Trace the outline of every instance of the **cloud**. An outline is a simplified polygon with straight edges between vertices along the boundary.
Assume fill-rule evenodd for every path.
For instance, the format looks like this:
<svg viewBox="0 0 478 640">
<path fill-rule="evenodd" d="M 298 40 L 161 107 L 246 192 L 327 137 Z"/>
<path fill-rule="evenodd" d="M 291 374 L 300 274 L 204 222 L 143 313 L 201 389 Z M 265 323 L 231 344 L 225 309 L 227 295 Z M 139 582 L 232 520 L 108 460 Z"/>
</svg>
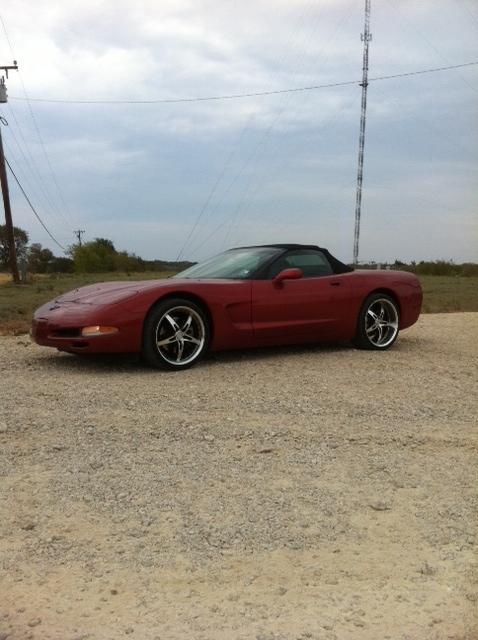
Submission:
<svg viewBox="0 0 478 640">
<path fill-rule="evenodd" d="M 12 130 L 28 158 L 27 144 L 40 177 L 25 162 L 9 132 L 4 135 L 42 213 L 62 239 L 71 237 L 72 226 L 81 225 L 90 237 L 111 236 L 119 246 L 148 257 L 174 258 L 221 175 L 215 192 L 200 221 L 191 251 L 211 235 L 198 253 L 214 252 L 223 242 L 284 240 L 287 233 L 296 241 L 312 239 L 338 249 L 345 260 L 351 253 L 361 87 L 351 87 L 228 101 L 162 105 L 63 105 L 32 103 L 36 120 L 74 223 L 69 224 L 45 157 L 27 103 L 10 100 L 21 130 L 5 109 Z M 124 0 L 44 0 L 37 4 L 19 0 L 4 0 L 2 14 L 30 96 L 79 99 L 174 98 L 272 90 L 360 78 L 363 4 L 360 0 L 258 0 L 252 2 L 173 0 L 128 2 Z M 478 238 L 473 224 L 477 129 L 475 118 L 477 70 L 468 70 L 370 84 L 366 145 L 362 240 L 364 257 L 420 257 L 419 236 L 432 239 L 423 250 L 428 256 L 478 259 Z M 446 0 L 417 2 L 392 0 L 372 5 L 371 76 L 387 74 L 478 59 L 475 30 L 461 4 Z M 35 238 L 50 245 L 13 188 L 14 212 Z M 10 96 L 23 96 L 20 78 L 12 73 L 8 82 Z M 400 218 L 390 216 L 384 226 L 383 212 L 393 212 L 406 200 L 408 213 Z M 6 41 L 0 41 L 1 59 L 12 58 Z M 56 206 L 44 201 L 41 182 Z M 438 203 L 436 207 L 422 204 L 429 197 Z"/>
</svg>

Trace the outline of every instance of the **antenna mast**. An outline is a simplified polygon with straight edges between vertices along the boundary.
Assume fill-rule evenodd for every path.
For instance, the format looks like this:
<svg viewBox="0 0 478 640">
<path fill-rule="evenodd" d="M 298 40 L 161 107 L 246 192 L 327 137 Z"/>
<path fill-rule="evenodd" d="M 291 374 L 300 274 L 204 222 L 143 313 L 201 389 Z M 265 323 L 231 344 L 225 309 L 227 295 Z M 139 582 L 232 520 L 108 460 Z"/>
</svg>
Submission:
<svg viewBox="0 0 478 640">
<path fill-rule="evenodd" d="M 360 224 L 361 214 L 362 189 L 363 175 L 364 151 L 366 120 L 367 94 L 368 82 L 369 48 L 369 43 L 372 38 L 370 31 L 370 22 L 371 0 L 365 0 L 365 9 L 364 32 L 360 35 L 364 44 L 363 53 L 363 61 L 362 82 L 359 84 L 362 88 L 360 129 L 356 196 L 355 217 L 353 254 L 353 263 L 358 264 L 359 248 Z"/>
</svg>

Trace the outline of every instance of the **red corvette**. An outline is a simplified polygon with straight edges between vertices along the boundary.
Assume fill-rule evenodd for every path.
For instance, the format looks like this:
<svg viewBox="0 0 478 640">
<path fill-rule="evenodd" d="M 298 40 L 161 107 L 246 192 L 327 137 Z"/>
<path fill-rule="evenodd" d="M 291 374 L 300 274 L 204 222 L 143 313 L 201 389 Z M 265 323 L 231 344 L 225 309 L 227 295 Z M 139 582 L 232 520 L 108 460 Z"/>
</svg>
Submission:
<svg viewBox="0 0 478 640">
<path fill-rule="evenodd" d="M 183 369 L 195 363 L 209 350 L 240 349 L 260 346 L 339 341 L 352 341 L 359 348 L 381 350 L 389 348 L 396 339 L 399 331 L 417 322 L 421 307 L 422 295 L 420 283 L 414 275 L 405 272 L 354 270 L 337 260 L 326 250 L 315 246 L 284 244 L 232 249 L 165 280 L 133 282 L 112 282 L 81 287 L 40 307 L 35 313 L 31 333 L 37 343 L 73 353 L 139 352 L 153 366 L 165 369 Z"/>
</svg>

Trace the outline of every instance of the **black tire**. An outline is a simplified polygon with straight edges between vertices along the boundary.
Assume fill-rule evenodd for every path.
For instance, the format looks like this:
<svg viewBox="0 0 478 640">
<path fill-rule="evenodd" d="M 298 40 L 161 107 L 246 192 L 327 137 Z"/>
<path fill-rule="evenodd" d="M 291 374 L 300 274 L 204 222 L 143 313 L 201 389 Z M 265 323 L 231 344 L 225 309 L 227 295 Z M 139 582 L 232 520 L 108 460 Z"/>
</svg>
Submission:
<svg viewBox="0 0 478 640">
<path fill-rule="evenodd" d="M 399 307 L 395 299 L 388 295 L 381 293 L 374 293 L 369 296 L 363 304 L 358 318 L 356 335 L 354 341 L 354 345 L 358 348 L 372 350 L 385 350 L 391 347 L 394 343 L 398 336 L 400 316 L 399 311 Z"/>
<path fill-rule="evenodd" d="M 202 308 L 190 300 L 179 298 L 165 300 L 156 304 L 149 312 L 144 323 L 142 345 L 142 355 L 145 361 L 153 367 L 168 370 L 182 370 L 190 367 L 195 364 L 203 357 L 209 345 L 210 335 L 210 328 L 208 319 Z"/>
</svg>

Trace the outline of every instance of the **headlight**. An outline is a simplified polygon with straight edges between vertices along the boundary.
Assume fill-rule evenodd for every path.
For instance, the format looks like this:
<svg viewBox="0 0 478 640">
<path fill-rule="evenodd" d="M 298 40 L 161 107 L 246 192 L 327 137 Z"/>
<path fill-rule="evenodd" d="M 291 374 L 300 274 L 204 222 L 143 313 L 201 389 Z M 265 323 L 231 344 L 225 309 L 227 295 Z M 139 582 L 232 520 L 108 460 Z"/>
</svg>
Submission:
<svg viewBox="0 0 478 640">
<path fill-rule="evenodd" d="M 89 337 L 103 335 L 118 333 L 119 329 L 118 328 L 109 326 L 101 326 L 97 325 L 95 326 L 87 326 L 82 329 L 81 334 L 84 337 Z"/>
</svg>

